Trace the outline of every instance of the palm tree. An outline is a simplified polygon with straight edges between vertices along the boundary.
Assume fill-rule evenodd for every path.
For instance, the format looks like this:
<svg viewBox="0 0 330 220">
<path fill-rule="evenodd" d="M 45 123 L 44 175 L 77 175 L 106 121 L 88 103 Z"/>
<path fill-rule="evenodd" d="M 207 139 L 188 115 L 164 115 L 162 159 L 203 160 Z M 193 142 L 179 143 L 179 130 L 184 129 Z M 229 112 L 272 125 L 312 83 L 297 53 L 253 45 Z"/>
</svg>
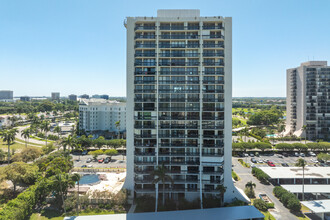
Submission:
<svg viewBox="0 0 330 220">
<path fill-rule="evenodd" d="M 64 151 L 66 150 L 66 146 L 68 146 L 72 151 L 73 147 L 77 146 L 76 145 L 76 140 L 73 136 L 69 135 L 68 137 L 63 139 L 61 143 L 63 145 Z"/>
<path fill-rule="evenodd" d="M 250 181 L 246 183 L 245 187 L 251 189 L 251 190 L 256 187 L 256 184 L 251 181 Z"/>
<path fill-rule="evenodd" d="M 45 132 L 46 146 L 47 144 L 47 136 L 48 138 L 47 133 L 48 132 L 50 131 L 50 122 L 47 120 L 43 122 L 41 126 L 42 130 Z"/>
<path fill-rule="evenodd" d="M 21 137 L 24 137 L 26 143 L 26 147 L 27 147 L 28 141 L 27 141 L 30 137 L 31 133 L 30 129 L 26 128 L 28 129 L 24 129 L 21 134 Z"/>
<path fill-rule="evenodd" d="M 58 138 L 60 139 L 61 132 L 61 128 L 58 126 L 56 126 L 53 131 L 58 134 Z"/>
<path fill-rule="evenodd" d="M 72 180 L 75 181 L 78 186 L 77 201 L 77 217 L 79 214 L 79 182 L 81 178 L 80 174 L 76 173 L 74 173 L 71 177 Z"/>
<path fill-rule="evenodd" d="M 8 165 L 10 162 L 10 145 L 14 142 L 15 138 L 15 136 L 17 133 L 18 132 L 17 129 L 11 129 L 9 130 L 5 130 L 1 132 L 1 136 L 4 142 L 7 142 L 8 148 L 8 155 L 7 157 L 8 161 Z"/>
<path fill-rule="evenodd" d="M 307 133 L 306 135 L 307 126 L 305 125 L 302 126 L 302 131 L 305 132 L 305 145 L 306 143 Z"/>
<path fill-rule="evenodd" d="M 303 171 L 303 176 L 302 191 L 302 201 L 304 201 L 304 171 L 305 167 L 307 164 L 305 160 L 301 158 L 299 158 L 296 163 L 295 165 L 298 167 L 302 167 Z"/>
<path fill-rule="evenodd" d="M 170 180 L 173 185 L 173 181 L 171 177 L 172 176 L 167 175 L 167 168 L 166 168 L 163 163 L 162 166 L 158 166 L 156 170 L 154 170 L 152 175 L 154 176 L 153 184 L 159 184 L 157 183 L 162 182 L 163 186 L 163 195 L 162 199 L 163 207 L 165 204 L 165 184 L 166 180 Z M 157 213 L 158 205 L 158 201 L 159 187 L 156 195 L 156 211 Z"/>
<path fill-rule="evenodd" d="M 222 206 L 223 202 L 223 198 L 224 194 L 226 191 L 227 187 L 226 187 L 222 185 L 219 185 L 215 188 L 219 191 L 220 195 L 220 206 Z"/>
<path fill-rule="evenodd" d="M 115 125 L 118 131 L 118 139 L 120 139 L 120 120 L 116 122 L 115 121 Z"/>
</svg>

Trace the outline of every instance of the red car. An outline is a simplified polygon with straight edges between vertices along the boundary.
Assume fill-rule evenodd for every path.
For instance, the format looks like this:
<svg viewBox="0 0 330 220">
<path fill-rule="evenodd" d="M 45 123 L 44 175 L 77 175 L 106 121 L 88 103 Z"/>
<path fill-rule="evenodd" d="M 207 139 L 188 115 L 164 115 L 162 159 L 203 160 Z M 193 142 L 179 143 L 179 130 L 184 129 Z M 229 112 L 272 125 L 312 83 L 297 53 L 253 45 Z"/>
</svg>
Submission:
<svg viewBox="0 0 330 220">
<path fill-rule="evenodd" d="M 275 164 L 273 162 L 269 161 L 268 160 L 267 164 L 272 167 L 275 167 Z"/>
<path fill-rule="evenodd" d="M 103 163 L 104 159 L 104 158 L 98 160 L 99 163 Z"/>
</svg>

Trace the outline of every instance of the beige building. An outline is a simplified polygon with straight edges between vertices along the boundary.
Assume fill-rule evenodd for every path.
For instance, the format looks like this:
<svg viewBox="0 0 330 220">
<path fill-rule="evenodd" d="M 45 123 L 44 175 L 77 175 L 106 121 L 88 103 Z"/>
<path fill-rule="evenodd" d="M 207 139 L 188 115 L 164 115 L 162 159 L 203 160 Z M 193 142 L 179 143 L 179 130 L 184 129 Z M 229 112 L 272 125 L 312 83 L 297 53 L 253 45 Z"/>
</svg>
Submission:
<svg viewBox="0 0 330 220">
<path fill-rule="evenodd" d="M 234 188 L 231 175 L 231 123 L 232 85 L 232 22 L 230 17 L 201 17 L 199 10 L 158 10 L 157 17 L 128 17 L 125 21 L 125 26 L 127 30 L 127 175 L 125 187 L 131 190 L 135 196 L 146 194 L 176 199 L 185 198 L 190 200 L 207 196 L 219 196 L 218 186 L 223 185 L 228 188 L 224 198 L 227 202 L 236 197 L 240 199 L 240 195 Z M 175 184 L 166 183 L 164 195 L 153 182 L 152 171 L 164 164 Z"/>
<path fill-rule="evenodd" d="M 330 68 L 327 64 L 327 61 L 311 61 L 302 63 L 299 67 L 290 69 L 287 70 L 287 102 L 286 135 L 293 134 L 299 137 L 306 137 L 310 140 L 322 139 L 323 140 L 330 140 Z"/>
</svg>

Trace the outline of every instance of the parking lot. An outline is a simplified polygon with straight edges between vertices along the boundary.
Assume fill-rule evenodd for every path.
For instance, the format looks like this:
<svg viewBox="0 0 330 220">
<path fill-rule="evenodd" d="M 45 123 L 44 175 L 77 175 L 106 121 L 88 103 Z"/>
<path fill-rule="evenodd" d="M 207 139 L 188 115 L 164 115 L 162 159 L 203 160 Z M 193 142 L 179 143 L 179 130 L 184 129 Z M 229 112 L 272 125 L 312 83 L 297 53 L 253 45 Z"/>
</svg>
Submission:
<svg viewBox="0 0 330 220">
<path fill-rule="evenodd" d="M 319 166 L 313 162 L 312 161 L 312 160 L 316 160 L 316 156 L 312 156 L 300 157 L 290 155 L 286 157 L 285 157 L 282 155 L 279 156 L 279 154 L 275 154 L 273 155 L 260 155 L 259 157 L 255 156 L 241 157 L 235 157 L 233 158 L 239 159 L 243 159 L 243 161 L 250 164 L 250 165 L 254 164 L 257 167 L 265 167 L 270 166 L 265 162 L 268 160 L 274 163 L 275 166 L 282 166 L 283 162 L 284 163 L 288 164 L 288 166 L 294 166 L 297 160 L 300 158 L 304 159 L 307 162 L 308 166 Z M 253 158 L 258 162 L 256 163 L 251 162 L 252 157 Z"/>
<path fill-rule="evenodd" d="M 107 163 L 99 163 L 98 161 L 94 161 L 92 156 L 90 155 L 86 155 L 82 156 L 72 155 L 74 163 L 74 167 L 79 168 L 83 167 L 85 165 L 89 168 L 126 168 L 126 157 L 124 157 L 121 155 L 116 156 L 112 156 L 111 162 Z M 105 155 L 101 155 L 97 157 L 99 158 L 97 159 L 104 159 L 109 156 Z M 87 161 L 90 157 L 91 161 L 92 162 L 87 162 Z"/>
</svg>

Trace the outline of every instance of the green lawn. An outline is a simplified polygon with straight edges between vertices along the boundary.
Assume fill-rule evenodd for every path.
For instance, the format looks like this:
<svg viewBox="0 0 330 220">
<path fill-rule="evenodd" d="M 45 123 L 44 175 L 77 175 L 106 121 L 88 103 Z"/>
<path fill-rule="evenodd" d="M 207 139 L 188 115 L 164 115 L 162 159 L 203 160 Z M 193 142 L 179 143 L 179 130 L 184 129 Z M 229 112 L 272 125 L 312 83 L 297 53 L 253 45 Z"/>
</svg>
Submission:
<svg viewBox="0 0 330 220">
<path fill-rule="evenodd" d="M 33 213 L 30 218 L 30 220 L 46 220 L 50 219 L 55 220 L 63 220 L 64 217 L 61 216 L 61 213 L 57 212 L 59 211 L 53 210 L 42 210 L 41 213 Z"/>
<path fill-rule="evenodd" d="M 14 143 L 10 145 L 10 149 L 13 150 L 11 149 L 15 149 L 16 152 L 20 151 L 21 149 L 25 148 L 25 144 L 18 143 L 14 142 Z M 6 153 L 8 149 L 8 147 L 7 143 L 3 142 L 1 138 L 0 140 L 0 149 L 4 150 Z"/>
<path fill-rule="evenodd" d="M 41 144 L 31 143 L 29 140 L 28 143 L 31 147 L 31 145 L 42 147 L 46 145 Z M 16 140 L 21 142 L 25 144 L 25 140 L 24 139 L 16 138 Z"/>
<path fill-rule="evenodd" d="M 268 212 L 260 212 L 265 216 L 264 220 L 276 220 L 275 217 L 274 217 L 269 213 L 271 212 L 266 211 Z"/>
</svg>

